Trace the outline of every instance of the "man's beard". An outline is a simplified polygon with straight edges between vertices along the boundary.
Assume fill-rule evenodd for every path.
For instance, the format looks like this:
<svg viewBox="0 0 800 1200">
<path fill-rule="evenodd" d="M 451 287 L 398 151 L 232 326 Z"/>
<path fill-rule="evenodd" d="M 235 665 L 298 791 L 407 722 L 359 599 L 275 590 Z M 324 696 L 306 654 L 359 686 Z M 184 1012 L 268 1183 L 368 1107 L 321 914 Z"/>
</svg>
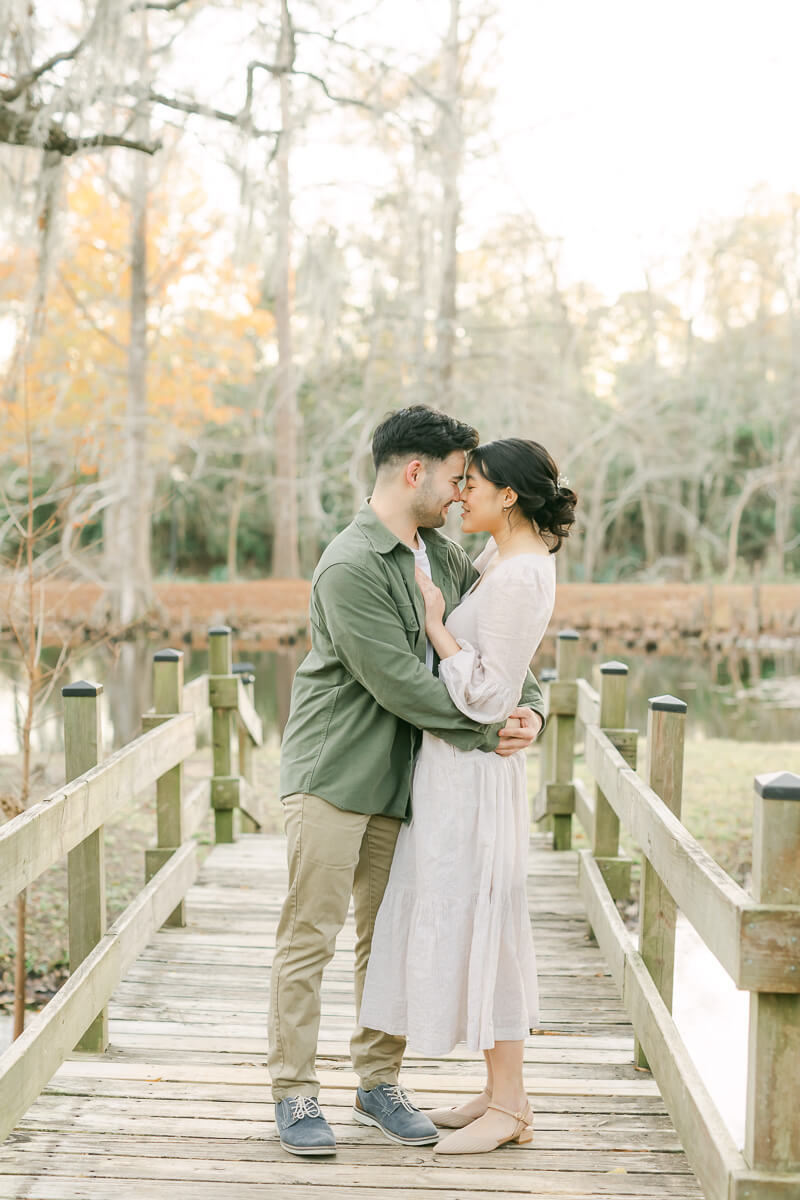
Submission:
<svg viewBox="0 0 800 1200">
<path fill-rule="evenodd" d="M 418 494 L 414 508 L 414 516 L 419 528 L 438 528 L 444 525 L 446 521 L 446 512 L 442 510 L 448 499 L 439 495 L 431 488 L 427 488 L 423 485 Z"/>
</svg>

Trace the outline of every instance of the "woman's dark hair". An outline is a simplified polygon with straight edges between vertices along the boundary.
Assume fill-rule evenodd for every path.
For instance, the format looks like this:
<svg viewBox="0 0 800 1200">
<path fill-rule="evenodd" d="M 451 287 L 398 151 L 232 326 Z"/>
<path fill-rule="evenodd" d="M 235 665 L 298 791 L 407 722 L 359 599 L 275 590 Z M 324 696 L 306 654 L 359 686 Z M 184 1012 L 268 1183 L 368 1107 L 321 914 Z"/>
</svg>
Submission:
<svg viewBox="0 0 800 1200">
<path fill-rule="evenodd" d="M 372 441 L 372 453 L 376 471 L 387 462 L 405 457 L 425 457 L 442 461 L 455 450 L 472 451 L 477 445 L 480 438 L 476 429 L 442 412 L 420 404 L 394 411 L 388 415 L 376 429 Z"/>
<path fill-rule="evenodd" d="M 475 466 L 482 476 L 499 488 L 508 487 L 517 493 L 518 499 L 514 507 L 535 524 L 547 541 L 554 540 L 549 552 L 557 553 L 575 520 L 576 493 L 564 482 L 560 483 L 558 468 L 548 451 L 540 444 L 529 440 L 510 438 L 494 441 L 478 446 L 472 454 L 470 464 Z"/>
</svg>

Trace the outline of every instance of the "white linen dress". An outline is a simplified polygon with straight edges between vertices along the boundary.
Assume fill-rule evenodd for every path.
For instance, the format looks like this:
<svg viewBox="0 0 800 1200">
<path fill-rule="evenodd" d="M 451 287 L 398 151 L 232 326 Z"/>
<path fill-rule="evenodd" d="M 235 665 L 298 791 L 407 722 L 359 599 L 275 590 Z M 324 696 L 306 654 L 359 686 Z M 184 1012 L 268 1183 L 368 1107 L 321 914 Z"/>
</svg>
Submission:
<svg viewBox="0 0 800 1200">
<path fill-rule="evenodd" d="M 377 916 L 359 1019 L 360 1025 L 407 1037 L 410 1049 L 431 1056 L 446 1054 L 461 1041 L 471 1050 L 490 1049 L 497 1040 L 520 1040 L 538 1024 L 538 986 L 526 891 L 530 819 L 524 753 L 504 757 L 478 750 L 464 752 L 425 732 L 415 765 L 412 784 L 412 821 L 400 830 L 387 888 Z M 439 664 L 439 675 L 459 709 L 474 720 L 488 724 L 504 721 L 519 701 L 525 673 L 550 621 L 555 597 L 555 567 L 552 555 L 525 554 L 498 561 L 492 540 L 475 564 L 483 574 L 447 619 L 446 626 L 462 649 Z"/>
</svg>

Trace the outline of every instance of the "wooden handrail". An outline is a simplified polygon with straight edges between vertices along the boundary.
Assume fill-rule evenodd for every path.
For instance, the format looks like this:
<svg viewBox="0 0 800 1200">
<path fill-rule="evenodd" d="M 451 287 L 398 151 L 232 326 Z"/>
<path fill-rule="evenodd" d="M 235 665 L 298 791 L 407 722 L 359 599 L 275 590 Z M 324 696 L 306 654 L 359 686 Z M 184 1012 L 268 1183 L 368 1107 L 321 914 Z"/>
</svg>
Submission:
<svg viewBox="0 0 800 1200">
<path fill-rule="evenodd" d="M 691 1165 L 700 1178 L 707 1200 L 729 1200 L 728 1181 L 736 1173 L 746 1171 L 747 1164 L 734 1142 L 689 1055 L 668 1009 L 659 994 L 620 916 L 590 851 L 580 851 L 579 887 L 590 923 L 648 1059 Z"/>
<path fill-rule="evenodd" d="M 793 958 L 781 951 L 781 947 L 800 946 L 800 907 L 760 905 L 725 872 L 648 785 L 627 764 L 605 734 L 595 726 L 588 728 L 585 735 L 586 761 L 625 828 L 650 861 L 677 904 L 739 989 L 770 992 L 800 992 L 800 972 L 797 968 L 797 950 Z"/>
<path fill-rule="evenodd" d="M 210 717 L 211 711 L 209 697 L 208 674 L 204 674 L 185 684 L 183 691 L 183 712 L 193 712 L 197 724 Z"/>
<path fill-rule="evenodd" d="M 237 676 L 237 709 L 239 722 L 247 733 L 252 744 L 259 747 L 263 744 L 263 725 L 244 684 L 241 679 Z"/>
<path fill-rule="evenodd" d="M 236 710 L 239 721 L 248 734 L 253 745 L 259 746 L 263 744 L 263 725 L 240 677 L 232 674 L 212 675 L 208 678 L 209 697 L 212 709 Z"/>
<path fill-rule="evenodd" d="M 161 869 L 136 897 L 48 1004 L 31 1022 L 28 1028 L 0 1057 L 0 1140 L 8 1134 L 78 1041 L 89 1023 L 107 1002 L 122 977 L 178 903 L 197 875 L 196 843 L 192 842 L 183 846 Z"/>
<path fill-rule="evenodd" d="M 596 785 L 595 798 L 581 779 L 555 787 L 552 748 L 558 741 L 558 723 L 572 718 L 568 691 L 550 684 L 549 750 L 542 752 L 543 782 L 539 795 L 539 811 L 556 812 L 568 797 L 594 848 L 580 853 L 579 885 L 590 922 L 635 1028 L 637 1062 L 651 1066 L 692 1166 L 710 1200 L 788 1200 L 800 1194 L 800 1108 L 796 1083 L 796 1031 L 800 1026 L 800 892 L 796 864 L 800 848 L 800 778 L 792 775 L 757 778 L 753 897 L 738 885 L 687 830 L 679 816 L 686 703 L 670 696 L 654 697 L 648 706 L 648 783 L 636 773 L 634 731 L 607 727 L 624 720 L 624 704 L 608 703 L 583 679 L 576 680 L 574 712 L 583 727 L 585 760 Z M 681 910 L 740 989 L 752 992 L 746 1137 L 743 1153 L 736 1146 L 694 1066 L 671 1015 L 675 906 Z M 613 902 L 620 876 L 608 867 L 620 861 L 599 850 L 597 830 L 602 800 L 603 822 L 618 821 L 643 852 L 643 886 L 640 900 L 641 948 L 637 950 Z M 600 671 L 625 673 L 624 664 L 610 663 Z"/>
<path fill-rule="evenodd" d="M 196 749 L 194 717 L 188 713 L 171 718 L 120 749 L 103 762 L 0 827 L 0 905 L 8 902 L 98 827 L 122 811 L 132 798 L 154 783 L 160 776 L 190 755 Z"/>
<path fill-rule="evenodd" d="M 583 726 L 599 723 L 600 707 L 600 695 L 585 678 L 578 678 L 577 683 L 577 717 Z"/>
<path fill-rule="evenodd" d="M 225 692 L 226 706 L 212 709 L 213 687 L 207 674 L 183 686 L 183 653 L 168 649 L 155 654 L 153 696 L 156 710 L 143 718 L 144 733 L 100 763 L 99 685 L 83 682 L 65 687 L 67 771 L 77 777 L 0 828 L 0 904 L 6 903 L 67 854 L 69 858 L 71 977 L 0 1059 L 0 1139 L 4 1138 L 75 1045 L 102 1053 L 108 1041 L 105 1007 L 118 981 L 161 925 L 184 923 L 183 899 L 197 872 L 196 845 L 192 837 L 206 817 L 220 790 L 232 799 L 223 805 L 222 828 L 234 837 L 234 810 L 240 801 L 261 824 L 267 819 L 263 799 L 238 776 L 231 775 L 230 726 L 237 716 L 247 745 L 262 743 L 263 731 L 251 698 L 252 674 L 247 685 L 233 675 L 216 677 Z M 158 845 L 145 852 L 147 883 L 111 928 L 105 931 L 105 883 L 102 826 L 126 808 L 131 800 L 155 783 L 157 795 Z M 197 749 L 200 727 L 213 712 L 215 721 L 214 776 L 199 780 L 187 795 L 183 785 L 183 763 Z M 220 640 L 225 667 L 230 671 L 230 630 L 217 639 L 215 666 L 220 664 Z M 239 770 L 249 774 L 250 764 L 241 761 L 241 740 Z M 228 777 L 219 774 L 219 764 L 228 764 Z"/>
</svg>

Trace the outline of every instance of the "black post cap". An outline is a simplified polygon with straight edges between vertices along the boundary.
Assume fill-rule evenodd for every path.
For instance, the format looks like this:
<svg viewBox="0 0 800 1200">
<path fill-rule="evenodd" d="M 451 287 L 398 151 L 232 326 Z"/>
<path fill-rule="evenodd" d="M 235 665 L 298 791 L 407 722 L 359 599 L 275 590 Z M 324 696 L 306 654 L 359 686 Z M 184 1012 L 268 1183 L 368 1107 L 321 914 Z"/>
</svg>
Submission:
<svg viewBox="0 0 800 1200">
<path fill-rule="evenodd" d="M 604 675 L 619 675 L 621 676 L 629 674 L 629 669 L 627 665 L 619 661 L 611 661 L 604 663 L 600 666 L 600 673 Z"/>
<path fill-rule="evenodd" d="M 790 772 L 765 773 L 755 777 L 754 781 L 756 793 L 763 799 L 800 800 L 800 775 Z"/>
<path fill-rule="evenodd" d="M 578 640 L 580 636 L 579 632 L 574 629 L 566 629 L 559 631 L 557 635 L 558 639 L 567 640 Z"/>
<path fill-rule="evenodd" d="M 687 712 L 687 705 L 685 701 L 670 695 L 662 695 L 648 699 L 648 704 L 651 711 L 663 711 L 684 714 Z"/>
<path fill-rule="evenodd" d="M 231 627 L 227 625 L 220 625 L 209 628 L 208 632 L 209 636 L 221 636 L 230 635 L 232 631 Z"/>
<path fill-rule="evenodd" d="M 253 674 L 255 671 L 255 664 L 247 661 L 232 663 L 232 673 L 245 675 L 248 674 Z"/>
<path fill-rule="evenodd" d="M 95 697 L 101 694 L 103 690 L 102 685 L 82 680 L 64 686 L 61 690 L 62 697 Z"/>
<path fill-rule="evenodd" d="M 159 651 L 154 654 L 154 662 L 176 662 L 183 658 L 183 652 L 175 649 L 169 648 Z"/>
</svg>

